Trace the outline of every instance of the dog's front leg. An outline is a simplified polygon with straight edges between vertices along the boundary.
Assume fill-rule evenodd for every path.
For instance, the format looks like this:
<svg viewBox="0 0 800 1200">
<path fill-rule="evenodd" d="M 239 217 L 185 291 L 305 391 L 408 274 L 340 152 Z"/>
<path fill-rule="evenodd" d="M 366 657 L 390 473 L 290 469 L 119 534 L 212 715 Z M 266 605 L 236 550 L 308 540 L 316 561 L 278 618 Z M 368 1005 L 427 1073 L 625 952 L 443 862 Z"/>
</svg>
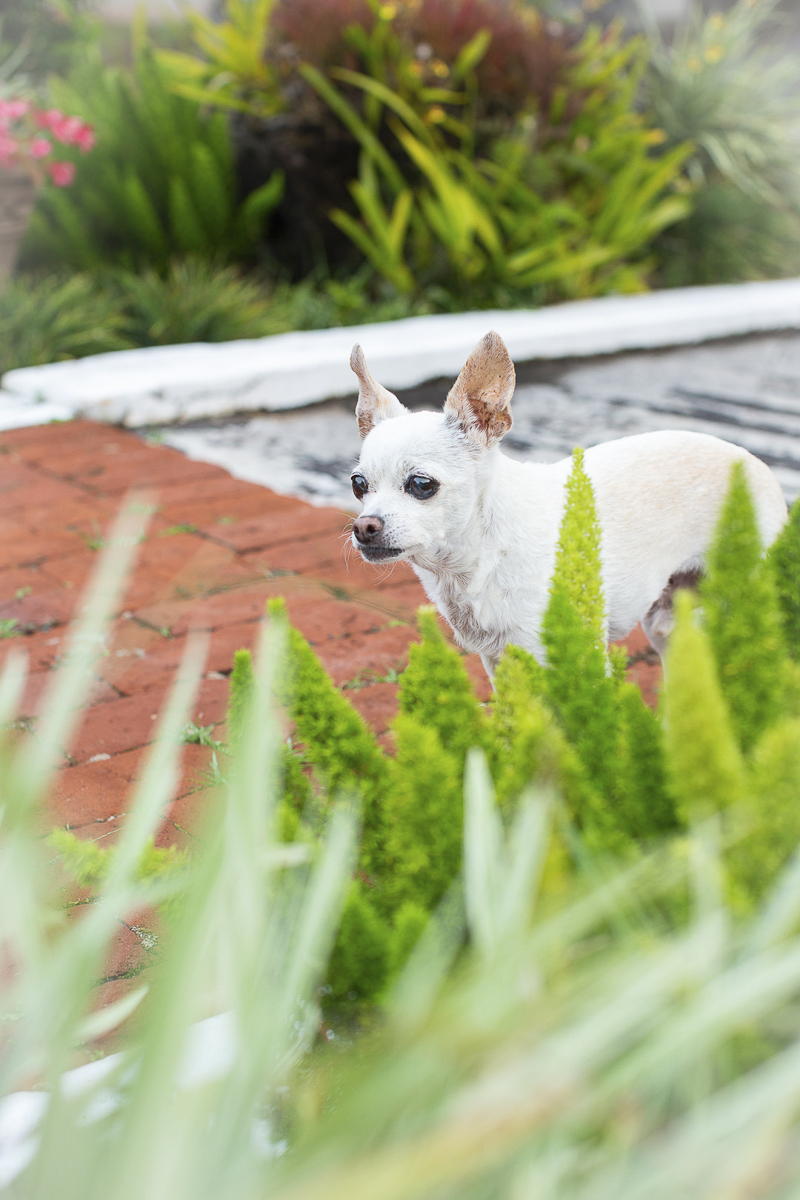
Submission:
<svg viewBox="0 0 800 1200">
<path fill-rule="evenodd" d="M 480 658 L 494 690 L 494 675 L 500 660 L 500 656 L 488 653 L 481 653 Z"/>
</svg>

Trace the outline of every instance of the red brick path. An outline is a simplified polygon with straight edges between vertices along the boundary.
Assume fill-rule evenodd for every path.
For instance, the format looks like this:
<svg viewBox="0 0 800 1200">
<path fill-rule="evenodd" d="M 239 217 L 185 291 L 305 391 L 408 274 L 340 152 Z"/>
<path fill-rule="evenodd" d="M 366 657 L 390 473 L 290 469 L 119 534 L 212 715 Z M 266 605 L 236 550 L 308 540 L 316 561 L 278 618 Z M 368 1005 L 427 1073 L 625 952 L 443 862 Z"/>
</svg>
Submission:
<svg viewBox="0 0 800 1200">
<path fill-rule="evenodd" d="M 406 663 L 408 643 L 414 639 L 413 610 L 426 599 L 412 571 L 403 563 L 383 573 L 344 553 L 348 513 L 322 509 L 234 479 L 219 467 L 190 461 L 172 449 L 146 443 L 129 433 L 104 425 L 80 421 L 13 431 L 0 438 L 0 622 L 1 664 L 11 646 L 22 646 L 29 654 L 30 670 L 22 714 L 32 717 L 62 646 L 68 622 L 97 557 L 102 538 L 127 491 L 139 487 L 156 493 L 158 506 L 109 640 L 109 653 L 97 663 L 97 682 L 69 763 L 65 763 L 52 804 L 52 825 L 70 826 L 84 838 L 107 839 L 125 810 L 126 799 L 190 629 L 210 633 L 210 653 L 193 716 L 200 725 L 217 725 L 224 720 L 232 655 L 237 648 L 252 646 L 267 597 L 284 595 L 291 621 L 307 637 L 329 672 L 379 734 L 385 733 L 396 708 L 396 685 L 383 678 Z M 161 844 L 188 838 L 210 752 L 199 746 L 186 746 L 182 784 L 158 836 Z M 126 929 L 107 973 L 111 977 L 144 967 L 149 953 L 134 930 Z M 489 689 L 479 662 L 470 658 L 469 667 L 484 697 Z M 654 669 L 639 665 L 632 668 L 648 690 L 654 686 Z"/>
</svg>

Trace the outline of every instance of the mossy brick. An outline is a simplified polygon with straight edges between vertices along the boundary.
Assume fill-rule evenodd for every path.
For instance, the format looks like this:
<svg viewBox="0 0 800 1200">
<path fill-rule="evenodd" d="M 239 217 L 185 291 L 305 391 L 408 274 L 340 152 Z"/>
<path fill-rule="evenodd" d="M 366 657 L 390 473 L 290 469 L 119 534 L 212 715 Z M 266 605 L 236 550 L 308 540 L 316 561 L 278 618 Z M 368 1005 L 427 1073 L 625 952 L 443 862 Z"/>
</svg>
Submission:
<svg viewBox="0 0 800 1200">
<path fill-rule="evenodd" d="M 71 756 L 79 762 L 84 762 L 98 754 L 114 755 L 150 743 L 153 739 L 167 694 L 164 688 L 154 688 L 148 691 L 108 701 L 88 709 L 74 744 L 70 749 Z M 227 680 L 202 679 L 189 719 L 201 724 L 214 724 L 224 718 L 227 702 Z"/>
<path fill-rule="evenodd" d="M 318 657 L 337 686 L 360 679 L 386 675 L 390 671 L 400 671 L 407 665 L 409 645 L 417 639 L 413 627 L 402 625 L 323 642 L 316 647 Z"/>
<path fill-rule="evenodd" d="M 34 592 L 51 589 L 60 586 L 60 581 L 57 576 L 49 573 L 45 567 L 38 564 L 30 566 L 5 568 L 0 568 L 0 602 L 16 597 L 17 593 L 24 591 L 26 595 Z"/>
<path fill-rule="evenodd" d="M 186 646 L 185 638 L 166 638 L 137 624 L 131 623 L 137 635 L 129 645 L 111 647 L 108 656 L 99 661 L 96 668 L 105 680 L 124 696 L 129 696 L 155 689 L 165 689 L 173 682 Z"/>
<path fill-rule="evenodd" d="M 103 978 L 115 978 L 120 976 L 136 974 L 154 960 L 158 941 L 158 917 L 153 911 L 147 911 L 132 915 L 123 922 L 104 965 Z"/>
<path fill-rule="evenodd" d="M 0 446 L 14 452 L 27 460 L 38 461 L 49 453 L 67 446 L 82 446 L 106 443 L 110 441 L 128 442 L 135 439 L 134 435 L 101 422 L 79 419 L 68 422 L 29 427 L 3 432 Z"/>
<path fill-rule="evenodd" d="M 331 641 L 373 632 L 386 626 L 392 618 L 371 605 L 356 603 L 336 598 L 321 585 L 304 580 L 304 591 L 288 592 L 284 597 L 289 621 L 316 649 Z"/>
<path fill-rule="evenodd" d="M 107 522 L 112 520 L 118 509 L 118 502 L 91 496 L 75 485 L 59 485 L 59 489 L 51 488 L 49 484 L 57 482 L 43 478 L 42 486 L 18 497 L 19 503 L 7 506 L 0 502 L 0 543 L 16 539 L 24 531 L 39 534 L 46 534 L 60 531 L 73 532 L 84 529 L 88 532 L 95 530 L 98 522 Z"/>
<path fill-rule="evenodd" d="M 0 513 L 27 512 L 29 506 L 40 511 L 49 507 L 51 521 L 54 519 L 61 523 L 61 514 L 59 506 L 63 505 L 66 510 L 71 505 L 83 503 L 92 503 L 95 498 L 92 494 L 79 484 L 32 468 L 32 473 L 37 477 L 28 486 L 0 497 Z M 0 469 L 3 462 L 0 458 Z"/>
<path fill-rule="evenodd" d="M 166 689 L 153 689 L 148 692 L 118 699 L 89 709 L 86 713 L 74 744 L 69 749 L 73 758 L 79 762 L 84 762 L 98 754 L 113 755 L 148 744 L 153 739 L 157 725 L 158 715 L 166 698 Z"/>
<path fill-rule="evenodd" d="M 213 755 L 217 754 L 217 761 L 224 766 L 225 755 L 209 746 L 185 745 L 181 752 L 181 774 L 173 796 L 164 807 L 164 817 L 169 817 L 169 821 L 178 821 L 178 811 L 173 806 L 181 800 L 191 800 L 197 793 L 209 790 L 210 780 L 206 773 L 211 769 Z M 187 812 L 187 805 L 182 805 L 181 811 Z"/>
<path fill-rule="evenodd" d="M 87 489 L 106 495 L 119 496 L 133 488 L 157 488 L 163 484 L 172 484 L 179 480 L 201 489 L 209 480 L 216 480 L 218 469 L 204 463 L 187 459 L 174 450 L 157 457 L 148 447 L 143 452 L 132 452 L 126 449 L 117 456 L 88 457 L 75 463 L 71 466 L 65 461 L 60 465 L 66 477 L 79 483 Z"/>
<path fill-rule="evenodd" d="M 357 691 L 351 690 L 346 693 L 347 697 L 352 705 L 377 736 L 382 737 L 388 734 L 392 722 L 397 713 L 399 705 L 399 688 L 397 684 L 382 682 L 367 686 Z"/>
<path fill-rule="evenodd" d="M 157 490 L 158 516 L 168 524 L 191 523 L 205 531 L 207 526 L 216 525 L 218 518 L 242 519 L 268 511 L 274 494 L 259 486 L 232 479 L 227 473 L 221 472 L 218 477 L 210 477 L 200 486 L 193 482 L 164 483 Z"/>
<path fill-rule="evenodd" d="M 36 564 L 44 564 L 50 560 L 73 552 L 82 546 L 82 542 L 74 531 L 55 529 L 48 531 L 29 532 L 23 528 L 14 536 L 0 541 L 0 566 L 7 568 Z"/>
<path fill-rule="evenodd" d="M 313 595 L 323 599 L 330 596 L 316 584 L 299 578 L 279 577 L 278 579 L 246 584 L 240 587 L 230 588 L 199 600 L 178 600 L 144 606 L 134 611 L 136 618 L 158 629 L 168 629 L 177 637 L 192 629 L 210 631 L 243 621 L 257 619 L 264 615 L 268 599 L 280 595 L 300 594 L 304 596 Z"/>
<path fill-rule="evenodd" d="M 29 671 L 48 671 L 64 651 L 66 644 L 66 629 L 41 630 L 24 636 L 0 639 L 0 671 L 12 652 L 24 652 L 28 658 Z"/>
<path fill-rule="evenodd" d="M 319 575 L 321 571 L 327 580 L 338 582 L 338 574 L 334 566 L 343 552 L 342 546 L 333 535 L 327 533 L 323 535 L 311 535 L 305 538 L 299 537 L 292 541 L 265 551 L 250 552 L 242 555 L 243 560 L 258 564 L 263 572 L 283 571 L 295 574 Z"/>
<path fill-rule="evenodd" d="M 400 563 L 396 566 L 391 576 L 381 578 L 376 571 L 368 589 L 361 589 L 380 599 L 380 603 L 398 613 L 413 615 L 420 606 L 428 603 L 428 599 L 421 584 L 411 569 L 405 570 L 407 564 Z"/>
<path fill-rule="evenodd" d="M 0 512 L 5 512 L 19 502 L 19 497 L 28 497 L 38 484 L 42 483 L 44 477 L 30 465 L 19 460 L 11 461 L 0 459 Z"/>
<path fill-rule="evenodd" d="M 38 628 L 63 625 L 70 620 L 79 601 L 79 594 L 70 589 L 52 585 L 47 588 L 19 595 L 15 593 L 9 599 L 0 599 L 0 620 L 15 620 L 20 627 L 31 626 Z"/>
<path fill-rule="evenodd" d="M 149 538 L 140 548 L 121 605 L 123 611 L 166 600 L 203 595 L 210 591 L 250 581 L 257 577 L 256 572 L 245 564 L 231 551 L 190 533 L 178 533 L 167 536 Z M 62 583 L 81 588 L 96 568 L 97 556 L 76 551 L 73 555 L 63 556 L 46 568 Z"/>
<path fill-rule="evenodd" d="M 227 679 L 205 678 L 201 680 L 191 714 L 191 720 L 199 724 L 217 724 L 225 719 L 227 710 L 229 688 Z"/>
<path fill-rule="evenodd" d="M 145 752 L 140 749 L 63 768 L 55 777 L 54 785 L 46 806 L 50 820 L 49 824 L 74 829 L 97 823 L 107 823 L 110 816 L 118 817 L 126 812 L 132 785 L 141 768 Z"/>
<path fill-rule="evenodd" d="M 42 709 L 46 694 L 53 681 L 53 668 L 36 671 L 31 671 L 27 676 L 18 708 L 18 715 L 24 717 L 36 716 Z M 92 679 L 86 699 L 86 709 L 118 699 L 118 694 L 112 686 L 102 679 Z"/>
<path fill-rule="evenodd" d="M 287 497 L 281 497 L 286 503 L 276 505 L 272 499 L 266 512 L 247 519 L 224 525 L 217 523 L 204 529 L 208 536 L 240 553 L 262 550 L 296 541 L 301 541 L 312 535 L 323 535 L 338 539 L 352 523 L 352 517 L 335 509 L 314 507 Z"/>
</svg>

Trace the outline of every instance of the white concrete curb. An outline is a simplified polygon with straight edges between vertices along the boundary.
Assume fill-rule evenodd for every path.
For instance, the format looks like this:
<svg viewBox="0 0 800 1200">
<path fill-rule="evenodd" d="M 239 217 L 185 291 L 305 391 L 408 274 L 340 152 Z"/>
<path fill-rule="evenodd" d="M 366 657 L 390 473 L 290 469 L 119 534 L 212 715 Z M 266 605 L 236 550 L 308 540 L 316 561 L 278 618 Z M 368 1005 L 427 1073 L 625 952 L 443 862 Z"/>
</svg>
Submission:
<svg viewBox="0 0 800 1200">
<path fill-rule="evenodd" d="M 611 353 L 695 343 L 714 338 L 800 328 L 800 278 L 767 282 L 671 290 L 639 295 L 575 302 L 541 309 L 434 315 L 371 325 L 292 333 L 250 341 L 158 347 L 110 353 L 74 361 L 7 371 L 0 394 L 0 428 L 13 427 L 5 422 L 38 424 L 64 412 L 135 427 L 244 411 L 293 408 L 355 391 L 348 358 L 354 342 L 362 343 L 372 372 L 386 387 L 408 388 L 439 376 L 454 377 L 479 338 L 492 327 L 502 334 L 516 362 Z"/>
</svg>

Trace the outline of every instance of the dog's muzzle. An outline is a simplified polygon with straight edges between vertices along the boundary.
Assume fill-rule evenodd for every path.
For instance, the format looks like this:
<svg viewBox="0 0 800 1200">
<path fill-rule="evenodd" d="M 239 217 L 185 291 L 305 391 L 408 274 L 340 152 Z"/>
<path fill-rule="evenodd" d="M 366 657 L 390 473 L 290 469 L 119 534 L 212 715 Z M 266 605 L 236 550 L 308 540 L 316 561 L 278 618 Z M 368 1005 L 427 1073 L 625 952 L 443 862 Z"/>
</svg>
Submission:
<svg viewBox="0 0 800 1200">
<path fill-rule="evenodd" d="M 385 546 L 381 544 L 385 526 L 383 519 L 377 516 L 362 515 L 355 520 L 353 527 L 353 536 L 362 555 L 367 561 L 376 562 L 397 557 L 402 553 L 400 549 Z"/>
</svg>

